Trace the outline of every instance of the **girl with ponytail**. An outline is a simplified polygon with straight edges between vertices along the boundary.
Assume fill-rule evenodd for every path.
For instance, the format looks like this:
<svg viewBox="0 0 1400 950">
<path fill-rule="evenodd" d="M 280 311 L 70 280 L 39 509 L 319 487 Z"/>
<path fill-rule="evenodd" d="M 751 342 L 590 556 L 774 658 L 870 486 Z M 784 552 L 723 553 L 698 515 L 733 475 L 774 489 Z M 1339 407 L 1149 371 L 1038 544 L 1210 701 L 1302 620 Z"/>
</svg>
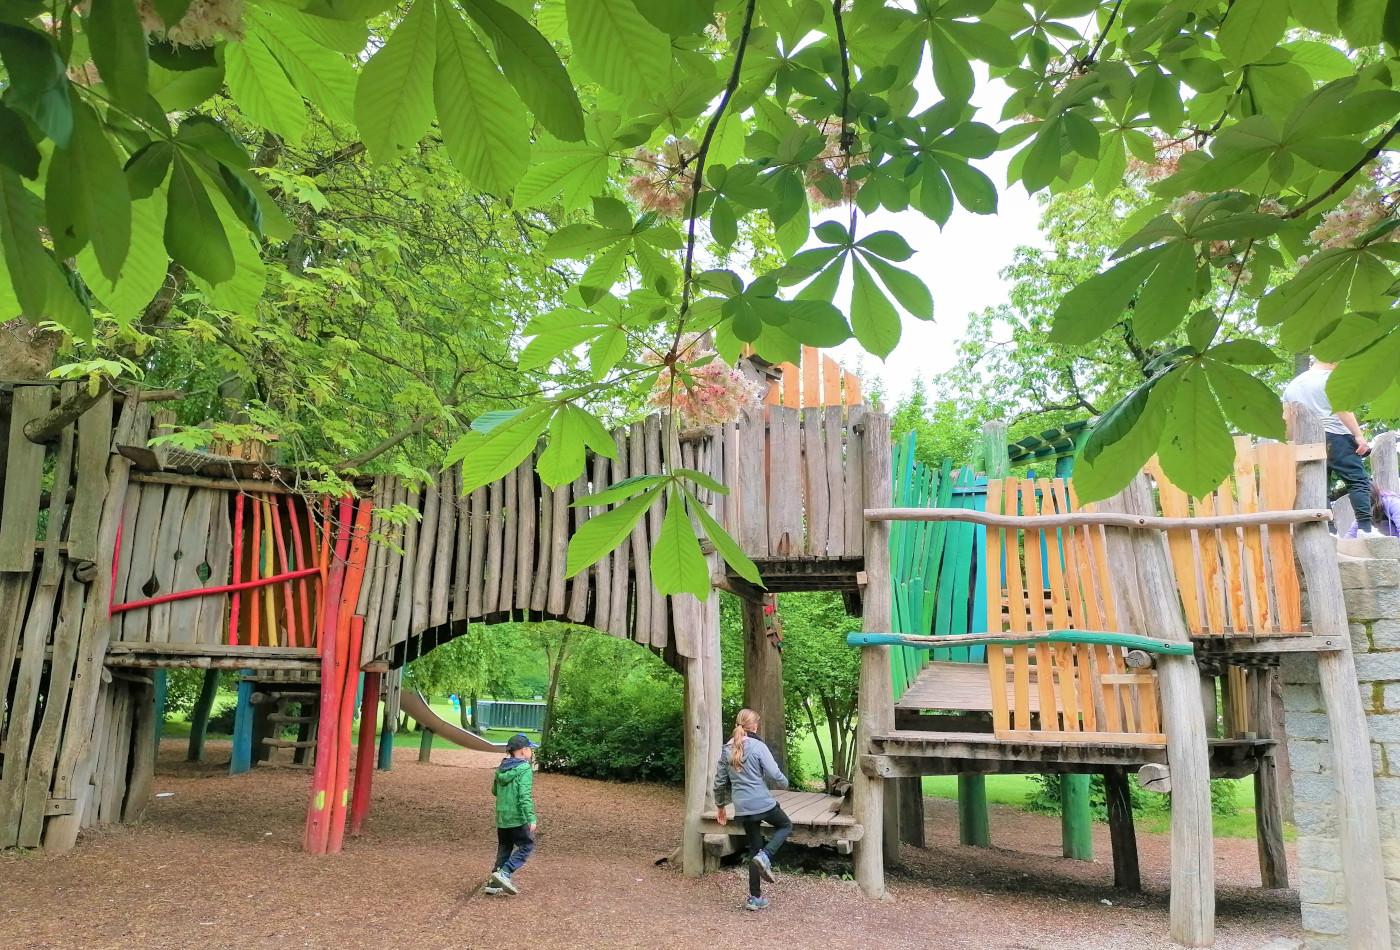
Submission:
<svg viewBox="0 0 1400 950">
<path fill-rule="evenodd" d="M 759 735 L 760 718 L 753 710 L 745 708 L 738 713 L 731 738 L 724 746 L 718 761 L 714 791 L 717 808 L 717 819 L 722 826 L 727 822 L 726 806 L 733 802 L 734 816 L 743 824 L 750 854 L 748 910 L 757 911 L 768 907 L 768 900 L 761 896 L 761 880 L 774 881 L 772 859 L 791 832 L 791 823 L 770 792 L 770 788 L 786 789 L 788 781 Z M 765 845 L 762 832 L 764 823 L 775 829 L 771 838 Z"/>
</svg>

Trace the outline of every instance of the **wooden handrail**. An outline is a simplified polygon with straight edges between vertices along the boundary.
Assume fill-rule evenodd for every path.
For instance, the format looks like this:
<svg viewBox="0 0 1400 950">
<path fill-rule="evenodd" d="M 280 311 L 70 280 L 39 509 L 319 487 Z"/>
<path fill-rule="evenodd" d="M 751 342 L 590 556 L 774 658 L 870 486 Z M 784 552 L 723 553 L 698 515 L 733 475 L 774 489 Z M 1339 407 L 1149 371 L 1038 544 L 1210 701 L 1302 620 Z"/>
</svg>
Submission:
<svg viewBox="0 0 1400 950">
<path fill-rule="evenodd" d="M 866 521 L 966 522 L 991 527 L 1031 530 L 1076 526 L 1110 526 L 1162 530 L 1185 529 L 1220 529 L 1327 522 L 1332 520 L 1331 511 L 1323 509 L 1269 511 L 1228 515 L 1175 518 L 1129 514 L 1118 512 L 1074 512 L 1057 515 L 1018 516 L 991 513 L 959 508 L 880 508 L 866 509 L 864 514 Z"/>
<path fill-rule="evenodd" d="M 1158 654 L 1175 655 L 1192 655 L 1194 651 L 1193 643 L 1170 641 L 1128 633 L 1080 630 L 1051 630 L 1026 634 L 1008 633 L 1003 634 L 985 633 L 934 636 L 886 633 L 851 633 L 847 635 L 847 645 L 852 646 L 885 646 L 946 647 L 987 644 L 1008 646 L 1041 643 L 1084 643 L 1117 646 Z"/>
</svg>

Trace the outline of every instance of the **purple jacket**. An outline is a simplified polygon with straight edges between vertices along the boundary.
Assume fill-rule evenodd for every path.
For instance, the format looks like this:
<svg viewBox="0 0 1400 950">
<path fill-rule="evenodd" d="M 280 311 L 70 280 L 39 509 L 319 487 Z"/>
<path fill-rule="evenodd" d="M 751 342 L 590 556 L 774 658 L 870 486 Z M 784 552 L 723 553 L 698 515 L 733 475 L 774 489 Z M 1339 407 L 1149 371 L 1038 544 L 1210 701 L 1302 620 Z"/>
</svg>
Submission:
<svg viewBox="0 0 1400 950">
<path fill-rule="evenodd" d="M 1392 537 L 1400 536 L 1400 493 L 1381 490 L 1379 507 L 1373 507 L 1372 515 L 1375 528 L 1385 535 Z M 1357 537 L 1357 526 L 1354 522 L 1347 532 L 1346 537 Z"/>
</svg>

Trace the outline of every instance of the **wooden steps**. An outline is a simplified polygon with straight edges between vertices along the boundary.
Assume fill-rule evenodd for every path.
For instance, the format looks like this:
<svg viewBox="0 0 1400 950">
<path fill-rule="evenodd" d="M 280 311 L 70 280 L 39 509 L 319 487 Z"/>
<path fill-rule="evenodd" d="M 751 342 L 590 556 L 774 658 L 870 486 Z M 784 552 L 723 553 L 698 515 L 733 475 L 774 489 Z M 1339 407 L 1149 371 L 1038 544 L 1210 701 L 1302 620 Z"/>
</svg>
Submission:
<svg viewBox="0 0 1400 950">
<path fill-rule="evenodd" d="M 816 845 L 837 845 L 861 840 L 865 832 L 851 813 L 849 800 L 843 797 L 797 790 L 780 790 L 773 793 L 775 799 L 793 824 L 792 840 L 799 844 Z M 726 825 L 720 825 L 715 819 L 715 810 L 709 810 L 702 815 L 701 830 L 706 835 L 744 836 L 745 832 L 741 823 L 733 818 L 733 804 L 726 806 L 726 814 L 731 817 Z"/>
</svg>

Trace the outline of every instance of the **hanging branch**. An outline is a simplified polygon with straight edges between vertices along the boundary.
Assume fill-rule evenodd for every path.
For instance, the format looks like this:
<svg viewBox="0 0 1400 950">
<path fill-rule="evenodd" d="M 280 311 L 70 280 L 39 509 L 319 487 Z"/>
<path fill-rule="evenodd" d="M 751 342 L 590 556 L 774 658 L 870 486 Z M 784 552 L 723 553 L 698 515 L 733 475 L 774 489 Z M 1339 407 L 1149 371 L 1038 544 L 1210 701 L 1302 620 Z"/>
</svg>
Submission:
<svg viewBox="0 0 1400 950">
<path fill-rule="evenodd" d="M 1352 178 L 1378 157 L 1388 144 L 1400 131 L 1400 121 L 1396 121 L 1354 165 L 1345 172 L 1325 190 L 1314 198 L 1283 215 L 1283 219 L 1294 219 L 1302 216 L 1335 194 Z"/>
<path fill-rule="evenodd" d="M 1095 44 L 1086 56 L 1076 62 L 1075 69 L 1080 70 L 1094 63 L 1114 23 L 1124 0 L 1117 0 Z"/>
<path fill-rule="evenodd" d="M 851 156 L 855 136 L 849 121 L 849 100 L 851 87 L 849 53 L 842 12 L 842 0 L 833 0 L 832 7 L 842 78 L 839 146 L 844 174 L 842 181 L 842 191 L 846 191 L 849 180 L 851 165 Z M 852 199 L 848 195 L 846 199 L 849 209 L 849 233 L 854 240 L 857 215 L 857 209 Z"/>
<path fill-rule="evenodd" d="M 676 342 L 672 348 L 672 357 L 679 342 L 684 317 L 689 309 L 692 285 L 699 198 L 703 187 L 705 165 L 714 136 L 740 81 L 741 70 L 747 45 L 749 41 L 756 8 L 757 0 L 747 0 L 741 32 L 736 50 L 734 64 L 718 105 L 707 126 L 698 150 L 694 157 L 694 171 L 689 212 L 687 243 L 684 263 L 681 305 L 679 311 L 681 319 L 677 329 Z"/>
</svg>

